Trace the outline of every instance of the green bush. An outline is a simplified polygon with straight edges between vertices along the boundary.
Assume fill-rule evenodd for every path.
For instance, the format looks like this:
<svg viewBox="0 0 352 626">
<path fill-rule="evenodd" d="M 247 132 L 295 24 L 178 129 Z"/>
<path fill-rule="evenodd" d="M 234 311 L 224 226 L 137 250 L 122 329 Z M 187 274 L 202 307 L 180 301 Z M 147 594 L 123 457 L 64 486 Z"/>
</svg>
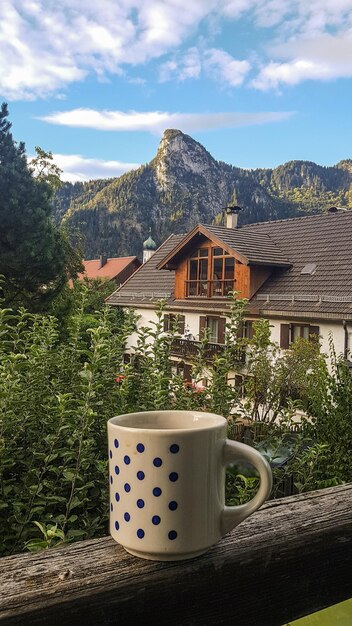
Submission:
<svg viewBox="0 0 352 626">
<path fill-rule="evenodd" d="M 212 368 L 213 374 L 209 387 L 199 390 L 196 385 L 186 385 L 182 376 L 174 371 L 171 364 L 172 343 L 177 335 L 177 318 L 170 332 L 163 333 L 164 303 L 160 303 L 156 321 L 138 330 L 136 344 L 127 363 L 124 356 L 126 339 L 136 327 L 136 316 L 105 308 L 91 294 L 90 285 L 80 284 L 75 287 L 64 325 L 53 315 L 31 314 L 24 310 L 0 309 L 0 538 L 0 556 L 27 549 L 36 550 L 75 540 L 101 536 L 107 533 L 108 497 L 106 423 L 112 416 L 128 412 L 158 409 L 194 409 L 217 412 L 227 417 L 242 412 L 248 419 L 265 417 L 261 424 L 267 429 L 266 444 L 274 457 L 290 431 L 290 419 L 300 400 L 288 401 L 289 393 L 304 397 L 311 416 L 296 443 L 290 463 L 278 472 L 278 479 L 294 473 L 297 492 L 352 479 L 350 454 L 352 385 L 350 374 L 342 362 L 336 359 L 333 372 L 329 373 L 324 362 L 311 345 L 298 344 L 284 355 L 277 355 L 276 367 L 271 367 L 269 357 L 276 348 L 268 341 L 268 322 L 260 322 L 255 338 L 251 342 L 238 338 L 245 302 L 232 300 L 229 322 L 226 329 L 224 350 L 209 363 L 207 334 L 202 337 L 193 364 L 193 378 L 196 383 L 202 380 L 204 369 Z M 243 503 L 251 497 L 257 485 L 257 477 L 236 467 L 227 476 L 227 503 Z M 240 368 L 239 351 L 247 346 L 249 353 L 248 368 L 250 376 L 247 401 L 240 407 L 238 389 L 227 384 L 228 374 Z M 293 367 L 298 354 L 300 358 L 300 366 Z M 275 411 L 276 423 L 267 417 Z M 310 371 L 313 356 L 315 367 Z"/>
<path fill-rule="evenodd" d="M 66 540 L 97 536 L 106 533 L 107 511 L 106 449 L 106 421 L 117 412 L 119 390 L 114 378 L 123 360 L 125 340 L 133 326 L 133 320 L 127 316 L 116 333 L 116 315 L 107 309 L 96 313 L 94 327 L 86 328 L 85 300 L 87 292 L 82 288 L 68 326 L 68 333 L 65 340 L 59 340 L 58 323 L 54 317 L 29 314 L 21 308 L 16 314 L 9 310 L 0 310 L 0 535 L 3 539 L 0 548 L 0 555 L 22 550 L 26 542 L 36 537 L 34 522 L 59 528 Z"/>
</svg>

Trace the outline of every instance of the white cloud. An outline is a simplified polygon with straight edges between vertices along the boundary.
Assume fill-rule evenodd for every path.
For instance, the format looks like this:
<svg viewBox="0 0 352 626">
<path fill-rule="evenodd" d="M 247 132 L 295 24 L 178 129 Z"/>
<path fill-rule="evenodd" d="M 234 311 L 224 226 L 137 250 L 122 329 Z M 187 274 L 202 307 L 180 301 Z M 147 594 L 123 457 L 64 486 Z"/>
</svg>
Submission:
<svg viewBox="0 0 352 626">
<path fill-rule="evenodd" d="M 183 81 L 189 79 L 196 79 L 200 76 L 202 68 L 202 62 L 200 52 L 197 47 L 191 47 L 183 55 L 175 55 L 172 59 L 167 61 L 160 65 L 159 72 L 159 82 L 165 82 L 175 78 L 180 81 Z"/>
<path fill-rule="evenodd" d="M 122 72 L 126 65 L 140 65 L 176 49 L 196 30 L 198 25 L 216 6 L 216 0 L 193 0 L 186 5 L 185 0 L 101 0 L 84 0 L 29 0 L 3 0 L 0 4 L 0 93 L 8 99 L 42 97 L 63 88 L 73 82 L 84 79 L 88 73 L 94 72 L 99 78 Z"/>
<path fill-rule="evenodd" d="M 161 69 L 161 81 L 172 75 L 182 80 L 199 78 L 202 71 L 235 87 L 242 84 L 249 70 L 249 61 L 235 58 L 223 49 L 197 50 L 195 43 L 205 22 L 215 21 L 220 30 L 226 20 L 233 24 L 245 15 L 248 24 L 256 28 L 272 29 L 271 36 L 272 42 L 281 43 L 293 42 L 298 50 L 301 43 L 331 35 L 337 42 L 352 38 L 352 0 L 246 0 L 98 0 L 1 0 L 0 6 L 0 93 L 7 99 L 37 98 L 59 93 L 69 85 L 94 74 L 103 81 L 116 74 L 125 74 L 128 80 L 128 67 L 145 66 L 149 61 L 165 57 Z M 299 82 L 309 76 L 320 80 L 327 75 L 334 77 L 350 75 L 346 69 L 332 60 L 322 68 L 320 61 L 307 54 L 288 54 L 282 59 L 268 47 L 267 51 L 260 50 L 262 66 L 253 84 L 261 89 L 292 80 Z M 311 65 L 310 71 L 300 69 L 302 61 Z M 258 53 L 253 42 L 252 58 Z M 138 80 L 142 84 L 145 79 L 142 73 Z"/>
<path fill-rule="evenodd" d="M 249 62 L 245 60 L 238 60 L 233 58 L 233 57 L 223 50 L 212 48 L 214 49 L 207 50 L 205 54 L 205 68 L 218 80 L 226 83 L 233 87 L 236 87 L 242 84 L 251 67 Z"/>
<path fill-rule="evenodd" d="M 186 51 L 184 55 L 175 55 L 173 59 L 165 62 L 160 67 L 159 78 L 160 82 L 165 82 L 174 79 L 181 81 L 198 78 L 202 73 L 219 82 L 224 83 L 233 87 L 237 87 L 241 85 L 250 69 L 250 65 L 248 61 L 234 59 L 232 56 L 223 50 L 214 48 L 205 50 L 192 47 Z"/>
<path fill-rule="evenodd" d="M 196 47 L 191 47 L 186 53 L 183 57 L 182 62 L 182 66 L 180 69 L 178 76 L 179 80 L 193 79 L 199 77 L 201 72 L 201 63 L 199 51 Z"/>
<path fill-rule="evenodd" d="M 272 112 L 250 113 L 233 112 L 213 113 L 173 113 L 157 111 L 149 112 L 141 112 L 131 111 L 126 113 L 119 111 L 99 111 L 91 109 L 74 109 L 69 111 L 53 113 L 40 119 L 49 123 L 72 127 L 88 128 L 109 131 L 146 131 L 160 135 L 166 128 L 178 128 L 185 132 L 206 130 L 218 128 L 231 128 L 276 122 L 287 120 L 292 116 L 294 112 Z"/>
<path fill-rule="evenodd" d="M 174 75 L 178 74 L 179 67 L 178 63 L 174 60 L 169 60 L 162 64 L 159 69 L 159 82 L 163 83 L 168 81 L 172 79 Z"/>
<path fill-rule="evenodd" d="M 80 155 L 73 155 L 53 154 L 53 162 L 63 170 L 61 177 L 62 180 L 72 182 L 83 182 L 91 179 L 117 177 L 131 170 L 139 167 L 139 164 L 131 163 L 126 163 L 113 160 L 109 161 L 97 159 L 86 158 Z"/>
<path fill-rule="evenodd" d="M 252 81 L 252 85 L 259 90 L 277 89 L 282 84 L 295 85 L 304 80 L 319 80 L 324 81 L 352 77 L 352 37 L 335 37 L 328 34 L 320 37 L 288 42 L 274 47 L 273 51 L 276 57 L 288 59 L 283 62 L 271 62 L 261 69 L 257 77 Z"/>
</svg>

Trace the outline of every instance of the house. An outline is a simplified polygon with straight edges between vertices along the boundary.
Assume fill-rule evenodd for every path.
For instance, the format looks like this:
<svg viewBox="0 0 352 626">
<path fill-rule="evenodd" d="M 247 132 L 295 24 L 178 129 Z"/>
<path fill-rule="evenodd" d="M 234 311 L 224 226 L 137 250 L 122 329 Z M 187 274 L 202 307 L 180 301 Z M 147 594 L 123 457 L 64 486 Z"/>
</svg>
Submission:
<svg viewBox="0 0 352 626">
<path fill-rule="evenodd" d="M 108 298 L 107 302 L 113 306 L 132 307 L 140 317 L 138 324 L 146 327 L 150 320 L 156 320 L 155 310 L 159 299 L 167 299 L 164 323 L 165 331 L 175 314 L 180 316 L 179 330 L 182 338 L 176 342 L 174 358 L 186 362 L 184 377 L 189 378 L 190 369 L 187 365 L 187 356 L 193 354 L 203 328 L 208 327 L 214 351 L 223 344 L 229 291 L 236 290 L 240 297 L 248 299 L 244 335 L 251 337 L 253 320 L 263 317 L 270 320 L 272 340 L 285 349 L 298 337 L 311 337 L 319 334 L 322 352 L 329 353 L 329 336 L 333 340 L 336 352 L 348 359 L 351 346 L 352 322 L 352 264 L 351 260 L 352 212 L 333 209 L 324 214 L 238 226 L 239 207 L 228 207 L 226 226 L 199 224 L 184 235 L 171 235 L 138 271 Z M 135 336 L 130 336 L 129 345 L 135 345 Z"/>
<path fill-rule="evenodd" d="M 99 259 L 89 260 L 83 260 L 84 269 L 83 273 L 78 274 L 77 278 L 82 281 L 84 278 L 95 279 L 109 279 L 119 285 L 124 283 L 141 265 L 139 259 L 135 256 L 113 258 L 109 258 L 105 255 L 101 255 Z"/>
</svg>

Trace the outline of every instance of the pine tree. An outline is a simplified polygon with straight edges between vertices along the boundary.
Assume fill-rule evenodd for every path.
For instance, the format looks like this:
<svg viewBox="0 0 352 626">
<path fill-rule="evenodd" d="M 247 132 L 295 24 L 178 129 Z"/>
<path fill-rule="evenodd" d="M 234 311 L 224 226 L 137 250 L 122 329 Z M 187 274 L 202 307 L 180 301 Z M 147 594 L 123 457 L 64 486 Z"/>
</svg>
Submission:
<svg viewBox="0 0 352 626">
<path fill-rule="evenodd" d="M 33 310 L 43 309 L 61 290 L 69 278 L 75 276 L 81 268 L 81 253 L 73 249 L 66 234 L 54 224 L 51 213 L 52 209 L 51 200 L 52 190 L 46 180 L 36 179 L 27 164 L 24 142 L 16 143 L 11 133 L 11 124 L 8 120 L 8 106 L 3 102 L 0 113 L 0 275 L 3 275 L 2 294 L 6 306 L 15 307 L 23 305 Z"/>
</svg>

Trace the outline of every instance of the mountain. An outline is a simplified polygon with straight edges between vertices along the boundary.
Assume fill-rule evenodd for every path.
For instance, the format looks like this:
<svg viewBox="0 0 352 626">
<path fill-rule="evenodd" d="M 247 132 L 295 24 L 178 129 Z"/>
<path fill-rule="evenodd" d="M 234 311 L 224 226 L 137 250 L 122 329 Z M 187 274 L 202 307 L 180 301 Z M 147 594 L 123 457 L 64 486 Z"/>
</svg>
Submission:
<svg viewBox="0 0 352 626">
<path fill-rule="evenodd" d="M 240 223 L 246 223 L 278 219 L 322 211 L 332 205 L 352 208 L 352 160 L 345 160 L 332 167 L 323 167 L 311 162 L 301 161 L 292 161 L 273 169 L 246 170 L 215 160 L 201 144 L 178 130 L 166 130 L 160 143 L 156 157 L 147 164 L 118 178 L 90 181 L 86 183 L 65 184 L 58 193 L 54 202 L 54 212 L 56 219 L 82 235 L 85 258 L 97 258 L 102 252 L 112 256 L 141 255 L 143 240 L 147 238 L 150 227 L 153 238 L 159 244 L 171 233 L 186 232 L 198 222 L 209 223 L 222 223 L 222 209 L 230 203 L 240 205 L 243 209 L 240 215 Z"/>
</svg>

